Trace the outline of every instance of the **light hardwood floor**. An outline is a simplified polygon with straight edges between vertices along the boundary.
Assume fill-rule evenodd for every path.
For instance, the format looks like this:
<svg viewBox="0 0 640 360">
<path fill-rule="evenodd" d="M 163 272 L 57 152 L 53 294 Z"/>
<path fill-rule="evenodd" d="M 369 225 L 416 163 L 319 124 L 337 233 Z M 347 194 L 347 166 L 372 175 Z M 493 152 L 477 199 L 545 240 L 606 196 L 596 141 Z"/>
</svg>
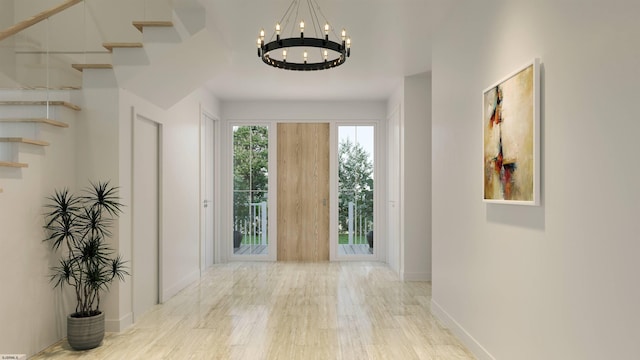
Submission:
<svg viewBox="0 0 640 360">
<path fill-rule="evenodd" d="M 201 281 L 190 286 L 162 305 L 157 305 L 125 332 L 117 334 L 107 334 L 102 346 L 93 350 L 81 352 L 72 352 L 64 340 L 55 344 L 32 359 L 323 359 L 430 359 L 474 359 L 473 355 L 447 330 L 438 323 L 430 311 L 431 285 L 425 282 L 400 282 L 384 263 L 280 263 L 234 263 L 215 266 L 206 272 Z"/>
</svg>

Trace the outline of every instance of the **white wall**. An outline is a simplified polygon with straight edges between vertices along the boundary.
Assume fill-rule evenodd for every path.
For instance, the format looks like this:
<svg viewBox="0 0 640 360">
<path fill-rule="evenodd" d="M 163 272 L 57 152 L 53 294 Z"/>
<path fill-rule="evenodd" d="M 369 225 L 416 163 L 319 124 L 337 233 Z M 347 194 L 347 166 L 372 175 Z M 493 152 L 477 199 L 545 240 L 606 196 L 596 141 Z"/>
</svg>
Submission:
<svg viewBox="0 0 640 360">
<path fill-rule="evenodd" d="M 433 310 L 483 359 L 636 359 L 640 350 L 639 272 L 640 193 L 638 100 L 640 96 L 640 46 L 639 3 L 628 1 L 468 1 L 456 6 L 434 36 L 433 61 Z M 541 151 L 542 207 L 533 207 L 483 204 L 482 200 L 481 145 L 481 91 L 536 56 L 542 59 Z"/>
<path fill-rule="evenodd" d="M 386 103 L 379 101 L 268 101 L 230 101 L 222 103 L 222 119 L 231 121 L 240 120 L 293 120 L 306 121 L 357 120 L 372 120 L 385 119 Z"/>
<path fill-rule="evenodd" d="M 120 0 L 94 1 L 81 2 L 53 16 L 47 21 L 42 22 L 22 33 L 44 50 L 44 44 L 49 43 L 49 49 L 53 51 L 106 51 L 102 46 L 102 42 L 141 41 L 143 35 L 132 26 L 132 21 L 150 20 L 161 21 L 172 19 L 171 9 L 169 0 Z M 40 12 L 54 8 L 64 2 L 59 0 L 5 0 L 2 5 L 4 10 L 5 3 L 15 10 L 11 13 L 14 23 L 25 20 Z M 48 27 L 50 35 L 46 37 Z"/>
<path fill-rule="evenodd" d="M 403 210 L 403 267 L 401 271 L 401 278 L 405 280 L 414 280 L 427 281 L 431 280 L 431 156 L 431 73 L 423 73 L 405 78 L 403 136 L 402 163 L 401 167 L 403 186 L 402 190 Z"/>
<path fill-rule="evenodd" d="M 388 185 L 387 189 L 388 203 L 387 202 L 388 226 L 387 245 L 388 249 L 387 262 L 390 268 L 394 270 L 399 277 L 402 273 L 404 256 L 401 250 L 403 245 L 402 236 L 404 230 L 404 226 L 402 213 L 403 207 L 402 197 L 401 199 L 403 185 L 402 168 L 402 154 L 404 114 L 404 78 L 401 84 L 387 102 L 387 142 L 388 150 L 387 154 L 388 174 Z"/>
<path fill-rule="evenodd" d="M 163 235 L 163 268 L 163 291 L 161 299 L 166 300 L 188 285 L 200 275 L 199 261 L 200 257 L 200 135 L 201 108 L 216 117 L 219 113 L 218 106 L 209 93 L 201 90 L 181 101 L 167 111 L 167 119 L 163 131 L 163 197 L 164 209 L 163 220 L 164 224 Z"/>
<path fill-rule="evenodd" d="M 426 281 L 431 280 L 431 152 L 431 76 L 428 72 L 416 75 L 405 77 L 401 85 L 390 98 L 387 104 L 388 131 L 389 195 L 388 211 L 389 217 L 389 253 L 388 264 L 404 280 L 415 280 Z"/>
<path fill-rule="evenodd" d="M 119 135 L 119 114 L 118 110 L 119 94 L 112 71 L 86 71 L 83 76 L 83 90 L 75 93 L 72 100 L 83 109 L 78 114 L 76 160 L 77 183 L 80 188 L 88 186 L 90 182 L 107 181 L 114 186 L 120 186 L 120 194 L 125 205 L 124 214 L 127 214 L 127 208 L 130 204 L 125 197 L 128 188 L 122 186 L 119 177 L 118 151 L 120 142 Z M 121 285 L 115 281 L 110 287 L 108 292 L 101 299 L 101 310 L 104 311 L 107 330 L 113 331 L 120 309 L 117 299 Z M 121 216 L 114 224 L 114 229 L 110 245 L 116 250 L 120 252 L 120 221 L 126 216 Z"/>
<path fill-rule="evenodd" d="M 0 299 L 0 313 L 3 324 L 0 328 L 0 353 L 25 353 L 31 355 L 66 336 L 66 316 L 76 307 L 73 298 L 53 290 L 48 282 L 49 268 L 55 265 L 56 258 L 41 241 L 44 237 L 42 211 L 44 197 L 65 186 L 75 191 L 88 185 L 88 181 L 107 180 L 120 188 L 120 195 L 125 206 L 123 214 L 116 223 L 112 245 L 126 259 L 131 260 L 131 130 L 132 108 L 138 113 L 161 122 L 163 129 L 163 216 L 162 301 L 166 300 L 199 277 L 199 198 L 200 114 L 201 108 L 216 117 L 220 113 L 217 101 L 205 90 L 198 90 L 167 111 L 161 110 L 126 92 L 113 87 L 115 80 L 112 73 L 87 71 L 83 90 L 65 98 L 81 106 L 83 110 L 77 114 L 63 109 L 61 117 L 51 116 L 72 125 L 67 129 L 43 127 L 33 133 L 50 142 L 51 146 L 41 149 L 19 144 L 20 154 L 17 160 L 29 163 L 29 169 L 0 169 L 0 218 L 1 237 L 0 254 L 15 254 L 0 261 L 0 280 L 3 295 Z M 107 331 L 122 331 L 131 324 L 132 298 L 131 281 L 129 277 L 122 283 L 114 283 L 102 299 L 101 309 L 105 312 Z M 3 99 L 26 100 L 33 93 L 10 92 L 1 94 Z M 4 107 L 1 114 L 6 117 L 18 116 L 19 109 Z M 10 135 L 6 127 L 0 127 L 0 135 Z M 30 115 L 42 118 L 44 112 Z"/>
<path fill-rule="evenodd" d="M 15 78 L 15 56 L 12 50 L 16 40 L 12 37 L 11 38 L 5 39 L 0 42 L 0 87 L 5 88 L 15 88 L 14 82 Z M 2 5 L 2 10 L 0 13 L 0 29 L 4 30 L 14 24 L 13 10 L 14 6 L 13 1 L 5 1 Z"/>
<path fill-rule="evenodd" d="M 199 278 L 200 240 L 200 121 L 201 111 L 205 111 L 215 117 L 219 116 L 219 104 L 208 91 L 201 89 L 191 94 L 168 110 L 164 110 L 124 90 L 120 93 L 120 137 L 121 141 L 120 166 L 122 188 L 129 188 L 129 193 L 121 193 L 131 200 L 131 160 L 132 122 L 133 116 L 141 116 L 161 124 L 161 247 L 160 302 L 166 301 L 189 284 Z M 124 295 L 120 296 L 121 310 L 121 328 L 128 326 L 131 309 L 131 284 L 126 282 L 123 286 Z M 131 214 L 127 214 L 126 225 L 121 228 L 121 240 L 120 245 L 131 257 Z"/>
<path fill-rule="evenodd" d="M 45 236 L 43 229 L 44 223 L 43 217 L 45 197 L 53 194 L 54 190 L 67 187 L 72 191 L 76 191 L 76 135 L 77 127 L 76 114 L 71 110 L 54 109 L 51 117 L 70 124 L 70 128 L 62 128 L 24 124 L 16 127 L 8 124 L 0 124 L 0 136 L 16 136 L 15 130 L 22 132 L 23 136 L 48 141 L 51 145 L 43 148 L 23 144 L 11 146 L 18 152 L 14 160 L 30 164 L 28 168 L 20 169 L 0 168 L 0 186 L 3 190 L 0 197 L 0 354 L 18 353 L 32 355 L 66 335 L 66 316 L 76 307 L 72 295 L 53 288 L 49 282 L 50 267 L 57 265 L 58 258 L 50 249 L 49 244 L 41 242 Z M 0 106 L 0 117 L 29 116 L 42 117 L 46 112 L 27 106 Z M 0 97 L 4 100 L 25 100 L 35 92 L 0 91 Z M 51 95 L 56 98 L 70 100 L 67 93 Z"/>
<path fill-rule="evenodd" d="M 131 259 L 131 214 L 127 207 L 131 205 L 131 122 L 133 110 L 160 122 L 163 127 L 163 191 L 161 195 L 165 205 L 162 230 L 164 237 L 163 275 L 161 300 L 166 300 L 199 276 L 199 195 L 200 117 L 201 109 L 219 118 L 219 104 L 207 91 L 197 90 L 167 110 L 160 109 L 139 98 L 119 89 L 112 71 L 84 71 L 83 76 L 83 90 L 78 92 L 60 92 L 61 96 L 80 105 L 83 110 L 76 116 L 59 119 L 71 123 L 72 129 L 47 129 L 40 132 L 52 145 L 43 150 L 17 145 L 22 151 L 19 160 L 29 161 L 29 169 L 0 169 L 0 186 L 4 191 L 0 196 L 0 226 L 1 230 L 0 253 L 17 255 L 0 262 L 0 283 L 2 287 L 0 301 L 0 353 L 24 353 L 32 355 L 66 335 L 66 316 L 75 308 L 75 301 L 52 289 L 46 278 L 56 259 L 40 241 L 44 235 L 42 229 L 42 206 L 45 196 L 51 194 L 54 189 L 68 186 L 73 190 L 87 186 L 89 180 L 110 180 L 113 185 L 120 187 L 120 194 L 125 205 L 124 213 L 116 223 L 112 245 L 126 259 Z M 129 279 L 123 283 L 114 283 L 101 301 L 101 310 L 105 311 L 107 331 L 121 331 L 131 324 L 132 288 Z M 34 92 L 1 92 L 2 100 L 27 100 Z M 66 23 L 60 19 L 50 26 L 71 29 L 76 23 Z M 20 2 L 20 7 L 14 9 L 16 14 L 26 11 L 27 3 Z M 2 107 L 1 117 L 17 117 Z M 0 77 L 13 77 L 13 73 L 3 71 Z M 3 11 L 2 22 L 8 21 Z M 72 43 L 82 45 L 85 40 Z M 7 293 L 16 294 L 10 298 Z"/>
</svg>

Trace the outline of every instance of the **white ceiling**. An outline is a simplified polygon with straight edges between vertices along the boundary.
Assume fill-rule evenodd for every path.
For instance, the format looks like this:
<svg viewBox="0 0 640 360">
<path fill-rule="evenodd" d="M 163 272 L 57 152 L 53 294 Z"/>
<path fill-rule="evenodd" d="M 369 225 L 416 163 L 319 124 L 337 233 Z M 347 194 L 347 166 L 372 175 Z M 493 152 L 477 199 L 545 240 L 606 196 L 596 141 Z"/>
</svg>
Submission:
<svg viewBox="0 0 640 360">
<path fill-rule="evenodd" d="M 288 71 L 266 66 L 257 55 L 256 40 L 260 29 L 264 28 L 269 40 L 276 22 L 280 20 L 292 0 L 200 0 L 207 5 L 207 21 L 209 29 L 219 34 L 227 49 L 212 49 L 212 51 L 222 51 L 221 56 L 226 56 L 228 60 L 219 70 L 214 78 L 207 82 L 207 86 L 220 100 L 378 100 L 387 99 L 397 87 L 404 76 L 431 71 L 431 18 L 430 0 L 317 0 L 322 12 L 337 30 L 346 28 L 352 40 L 352 53 L 346 63 L 334 69 L 310 72 Z M 300 11 L 306 10 L 306 0 L 301 0 Z"/>
</svg>

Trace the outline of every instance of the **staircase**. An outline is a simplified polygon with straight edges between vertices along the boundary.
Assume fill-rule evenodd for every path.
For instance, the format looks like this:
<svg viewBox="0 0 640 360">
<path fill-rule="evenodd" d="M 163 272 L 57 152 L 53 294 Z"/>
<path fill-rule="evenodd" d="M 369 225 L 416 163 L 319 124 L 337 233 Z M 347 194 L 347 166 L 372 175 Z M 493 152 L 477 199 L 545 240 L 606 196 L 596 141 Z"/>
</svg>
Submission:
<svg viewBox="0 0 640 360">
<path fill-rule="evenodd" d="M 56 85 L 57 91 L 45 90 L 41 88 L 51 89 L 50 79 L 56 76 L 47 73 L 47 84 L 18 85 L 22 90 L 0 91 L 0 183 L 5 178 L 20 178 L 23 171 L 29 171 L 30 162 L 23 159 L 46 155 L 46 148 L 57 146 L 50 136 L 54 138 L 76 121 L 76 114 L 81 110 L 80 106 L 69 102 L 75 92 L 83 92 L 82 88 L 113 86 L 123 88 L 162 108 L 168 108 L 202 85 L 203 80 L 214 76 L 211 64 L 227 62 L 227 58 L 216 56 L 210 47 L 222 44 L 205 28 L 205 12 L 197 0 L 173 0 L 175 4 L 171 20 L 132 20 L 130 26 L 140 32 L 138 37 L 129 36 L 115 41 L 105 41 L 100 44 L 110 61 L 101 61 L 106 58 L 100 54 L 100 62 L 74 62 L 67 65 L 68 69 L 81 75 L 82 86 L 61 83 Z M 47 60 L 46 71 L 56 70 L 50 64 L 54 61 L 63 63 L 64 56 L 51 55 Z M 115 84 L 103 81 L 105 72 L 110 72 L 108 76 L 115 79 Z M 61 12 L 79 1 L 66 1 L 69 6 L 58 6 Z M 27 75 L 39 71 L 37 65 L 26 70 Z M 0 35 L 7 36 L 7 31 L 0 31 Z M 83 99 L 91 95 L 83 93 Z M 61 79 L 70 77 L 60 74 Z M 33 18 L 42 18 L 41 13 Z"/>
<path fill-rule="evenodd" d="M 45 148 L 52 146 L 52 142 L 65 142 L 66 136 L 65 132 L 70 122 L 74 123 L 77 112 L 81 110 L 79 106 L 62 99 L 66 94 L 62 93 L 54 94 L 61 99 L 45 101 L 39 99 L 51 94 L 41 91 L 24 91 L 18 96 L 14 93 L 0 92 L 1 97 L 14 99 L 0 101 L 0 179 L 22 178 L 22 171 L 27 171 L 33 160 L 39 167 L 46 153 Z M 64 122 L 58 119 L 66 119 Z"/>
</svg>

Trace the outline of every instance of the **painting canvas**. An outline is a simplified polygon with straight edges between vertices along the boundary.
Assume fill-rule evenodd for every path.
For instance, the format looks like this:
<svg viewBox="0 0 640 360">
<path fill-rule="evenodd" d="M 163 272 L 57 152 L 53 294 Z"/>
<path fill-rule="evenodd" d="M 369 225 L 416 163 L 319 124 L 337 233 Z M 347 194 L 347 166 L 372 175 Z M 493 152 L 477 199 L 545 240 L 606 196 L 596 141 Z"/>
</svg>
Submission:
<svg viewBox="0 0 640 360">
<path fill-rule="evenodd" d="M 483 136 L 484 202 L 530 205 L 539 205 L 539 61 L 535 59 L 490 87 L 483 92 Z"/>
</svg>

